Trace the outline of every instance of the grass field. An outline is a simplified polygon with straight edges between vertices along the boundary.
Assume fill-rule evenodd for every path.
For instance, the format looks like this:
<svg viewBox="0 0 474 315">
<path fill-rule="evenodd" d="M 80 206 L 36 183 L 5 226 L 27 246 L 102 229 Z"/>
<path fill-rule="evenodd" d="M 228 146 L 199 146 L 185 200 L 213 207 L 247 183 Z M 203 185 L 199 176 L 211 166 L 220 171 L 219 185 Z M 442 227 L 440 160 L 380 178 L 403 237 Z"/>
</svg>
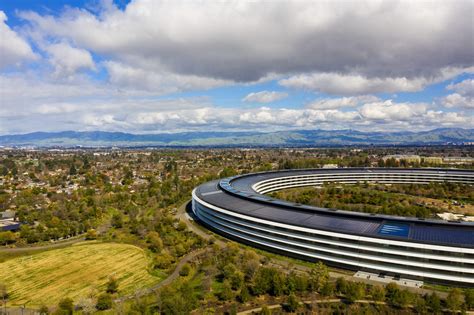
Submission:
<svg viewBox="0 0 474 315">
<path fill-rule="evenodd" d="M 61 298 L 70 297 L 76 301 L 82 297 L 88 296 L 91 292 L 100 293 L 105 291 L 105 285 L 110 275 L 114 275 L 119 280 L 119 295 L 130 293 L 137 289 L 149 286 L 160 281 L 161 277 L 148 273 L 148 258 L 143 250 L 132 245 L 112 243 L 79 243 L 69 247 L 42 252 L 31 256 L 27 256 L 10 259 L 0 264 L 0 282 L 5 283 L 10 294 L 10 304 L 17 305 L 27 302 L 31 305 L 55 305 Z"/>
</svg>

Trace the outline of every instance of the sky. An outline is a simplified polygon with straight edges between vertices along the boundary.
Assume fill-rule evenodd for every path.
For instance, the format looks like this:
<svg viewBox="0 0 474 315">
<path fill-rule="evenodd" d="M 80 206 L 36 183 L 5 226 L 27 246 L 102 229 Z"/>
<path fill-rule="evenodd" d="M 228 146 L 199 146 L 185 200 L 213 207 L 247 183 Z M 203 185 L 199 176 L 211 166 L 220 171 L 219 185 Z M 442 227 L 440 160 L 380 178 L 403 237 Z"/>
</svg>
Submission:
<svg viewBox="0 0 474 315">
<path fill-rule="evenodd" d="M 455 127 L 474 129 L 474 1 L 397 1 L 299 1 L 131 0 L 75 0 L 0 0 L 0 134 L 14 134 L 41 131 L 116 131 L 136 133 L 155 133 L 193 131 L 266 131 L 300 129 L 352 129 L 364 131 L 413 131 Z"/>
</svg>

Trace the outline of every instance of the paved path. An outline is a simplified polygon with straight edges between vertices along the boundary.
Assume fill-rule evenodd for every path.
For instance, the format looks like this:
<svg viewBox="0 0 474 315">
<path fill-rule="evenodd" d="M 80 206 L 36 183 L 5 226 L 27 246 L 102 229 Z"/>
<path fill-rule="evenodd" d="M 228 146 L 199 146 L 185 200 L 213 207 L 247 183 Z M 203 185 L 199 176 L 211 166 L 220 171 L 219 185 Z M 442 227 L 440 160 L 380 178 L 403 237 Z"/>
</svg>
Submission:
<svg viewBox="0 0 474 315">
<path fill-rule="evenodd" d="M 184 265 L 199 256 L 205 253 L 208 249 L 205 248 L 193 251 L 182 257 L 176 266 L 173 272 L 166 278 L 160 282 L 153 286 L 148 288 L 137 291 L 135 293 L 125 296 L 123 296 L 115 300 L 115 302 L 122 302 L 126 300 L 137 298 L 155 292 L 161 288 L 170 284 L 176 279 L 180 276 L 179 273 Z"/>
</svg>

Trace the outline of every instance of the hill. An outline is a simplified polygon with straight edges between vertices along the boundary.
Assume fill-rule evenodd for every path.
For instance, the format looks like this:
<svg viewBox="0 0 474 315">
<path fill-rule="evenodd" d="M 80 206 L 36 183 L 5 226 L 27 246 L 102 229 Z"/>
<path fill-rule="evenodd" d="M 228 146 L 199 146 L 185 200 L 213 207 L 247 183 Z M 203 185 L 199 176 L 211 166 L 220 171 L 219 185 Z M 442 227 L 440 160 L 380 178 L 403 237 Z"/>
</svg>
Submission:
<svg viewBox="0 0 474 315">
<path fill-rule="evenodd" d="M 373 145 L 433 145 L 462 144 L 474 142 L 474 129 L 448 128 L 427 131 L 413 132 L 366 132 L 354 130 L 302 130 L 267 132 L 195 132 L 151 134 L 132 134 L 128 133 L 96 131 L 88 132 L 67 131 L 61 132 L 37 132 L 26 134 L 0 136 L 0 145 L 20 147 L 28 146 L 39 147 L 72 147 L 76 146 L 95 147 L 108 147 L 112 146 L 127 147 L 153 146 L 168 147 L 303 147 L 326 146 Z"/>
</svg>

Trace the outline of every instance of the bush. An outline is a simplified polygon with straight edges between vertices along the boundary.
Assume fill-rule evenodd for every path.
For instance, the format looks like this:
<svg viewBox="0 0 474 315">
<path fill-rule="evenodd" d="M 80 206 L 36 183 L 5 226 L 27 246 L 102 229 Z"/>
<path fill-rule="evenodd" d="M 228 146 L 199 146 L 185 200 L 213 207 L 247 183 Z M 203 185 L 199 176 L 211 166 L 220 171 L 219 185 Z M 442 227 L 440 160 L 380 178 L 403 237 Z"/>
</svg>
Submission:
<svg viewBox="0 0 474 315">
<path fill-rule="evenodd" d="M 191 270 L 191 269 L 190 265 L 186 263 L 186 265 L 185 263 L 179 272 L 179 275 L 184 277 L 189 275 L 189 274 Z"/>
<path fill-rule="evenodd" d="M 111 308 L 112 306 L 112 298 L 110 294 L 106 293 L 99 295 L 96 305 L 96 308 L 99 310 L 106 310 Z"/>
<path fill-rule="evenodd" d="M 58 304 L 59 309 L 61 314 L 73 314 L 73 307 L 74 309 L 73 300 L 70 298 L 63 298 Z"/>
<path fill-rule="evenodd" d="M 453 312 L 460 310 L 463 303 L 463 298 L 461 290 L 457 288 L 453 288 L 449 293 L 446 299 L 446 304 L 449 310 Z"/>
<path fill-rule="evenodd" d="M 112 293 L 112 294 L 117 292 L 118 290 L 118 282 L 116 278 L 114 277 L 110 277 L 108 282 L 107 285 L 106 292 L 108 293 Z"/>
<path fill-rule="evenodd" d="M 288 312 L 294 312 L 298 309 L 299 305 L 299 302 L 296 297 L 292 292 L 288 297 L 287 301 L 283 306 L 284 309 Z"/>
</svg>

